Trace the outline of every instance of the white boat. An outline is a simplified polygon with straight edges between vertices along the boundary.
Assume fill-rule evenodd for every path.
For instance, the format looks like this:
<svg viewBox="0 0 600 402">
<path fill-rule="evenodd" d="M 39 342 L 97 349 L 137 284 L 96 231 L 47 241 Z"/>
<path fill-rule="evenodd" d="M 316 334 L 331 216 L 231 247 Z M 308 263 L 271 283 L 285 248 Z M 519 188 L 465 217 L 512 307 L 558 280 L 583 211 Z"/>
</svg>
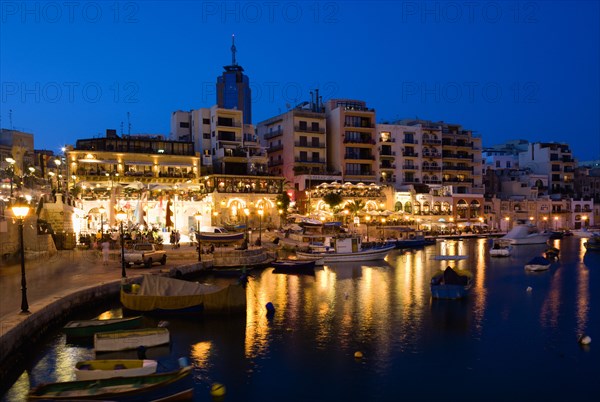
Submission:
<svg viewBox="0 0 600 402">
<path fill-rule="evenodd" d="M 512 229 L 504 236 L 499 239 L 503 240 L 507 240 L 513 245 L 545 244 L 551 236 L 552 232 L 539 232 L 536 226 L 528 224 L 518 225 Z"/>
<path fill-rule="evenodd" d="M 586 238 L 590 238 L 596 235 L 600 234 L 598 230 L 592 229 L 594 230 L 590 230 L 587 228 L 581 228 L 583 229 L 575 230 L 571 230 L 571 233 L 576 237 Z"/>
<path fill-rule="evenodd" d="M 384 259 L 390 251 L 394 249 L 394 245 L 373 248 L 363 249 L 360 237 L 339 237 L 335 238 L 327 238 L 327 244 L 318 247 L 316 252 L 313 246 L 310 252 L 302 252 L 296 251 L 297 259 L 317 259 L 322 258 L 325 263 L 356 261 L 371 261 Z"/>
<path fill-rule="evenodd" d="M 170 334 L 168 328 L 143 328 L 145 329 L 118 331 L 100 333 L 94 334 L 94 347 L 96 352 L 106 352 L 119 351 L 133 349 L 143 346 L 147 348 L 167 344 L 170 342 Z"/>
<path fill-rule="evenodd" d="M 495 239 L 492 246 L 490 250 L 490 256 L 495 257 L 510 257 L 512 250 L 512 246 L 510 242 L 506 240 L 500 239 Z"/>
<path fill-rule="evenodd" d="M 92 380 L 116 377 L 129 377 L 147 375 L 156 373 L 157 367 L 157 360 L 125 359 L 108 359 L 106 360 L 91 360 L 81 361 L 76 364 L 75 373 L 77 381 L 86 380 Z"/>
<path fill-rule="evenodd" d="M 525 270 L 532 271 L 541 271 L 549 269 L 551 262 L 545 258 L 538 256 L 528 262 L 525 266 Z"/>
</svg>

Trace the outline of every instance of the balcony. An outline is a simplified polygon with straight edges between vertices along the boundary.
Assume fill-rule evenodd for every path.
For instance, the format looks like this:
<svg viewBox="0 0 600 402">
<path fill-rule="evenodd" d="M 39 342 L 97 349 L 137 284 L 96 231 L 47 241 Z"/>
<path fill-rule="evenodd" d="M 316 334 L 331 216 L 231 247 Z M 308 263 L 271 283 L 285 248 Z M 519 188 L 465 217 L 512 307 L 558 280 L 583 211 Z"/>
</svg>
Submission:
<svg viewBox="0 0 600 402">
<path fill-rule="evenodd" d="M 241 123 L 237 122 L 229 122 L 221 120 L 220 119 L 217 123 L 217 128 L 220 127 L 236 128 L 240 128 L 242 127 Z"/>
<path fill-rule="evenodd" d="M 441 158 L 442 156 L 442 154 L 438 153 L 431 153 L 429 152 L 425 153 L 424 151 L 423 156 L 423 157 L 432 158 Z"/>
<path fill-rule="evenodd" d="M 405 183 L 418 183 L 420 182 L 419 178 L 411 177 L 405 177 L 403 181 Z"/>
<path fill-rule="evenodd" d="M 391 170 L 396 169 L 396 165 L 394 164 L 380 164 L 379 167 L 381 169 L 387 169 Z"/>
<path fill-rule="evenodd" d="M 433 139 L 423 139 L 422 141 L 424 145 L 441 145 L 442 141 L 441 140 Z"/>
<path fill-rule="evenodd" d="M 276 144 L 278 145 L 273 145 L 268 148 L 267 147 L 267 152 L 275 152 L 283 149 L 283 144 Z"/>
<path fill-rule="evenodd" d="M 395 138 L 390 138 L 384 139 L 380 137 L 379 140 L 380 143 L 394 143 L 396 142 Z"/>
<path fill-rule="evenodd" d="M 294 144 L 295 147 L 314 148 L 326 148 L 326 147 L 325 143 L 321 142 L 320 142 L 316 144 L 305 142 L 296 141 Z"/>
<path fill-rule="evenodd" d="M 404 144 L 412 144 L 417 145 L 418 143 L 418 141 L 413 139 L 405 139 L 401 142 Z"/>
<path fill-rule="evenodd" d="M 375 125 L 370 123 L 361 124 L 345 123 L 344 122 L 344 127 L 347 127 L 361 129 L 370 129 L 375 128 Z"/>
<path fill-rule="evenodd" d="M 402 153 L 404 157 L 414 157 L 414 158 L 418 157 L 418 153 L 415 153 L 411 151 L 403 151 Z"/>
<path fill-rule="evenodd" d="M 294 161 L 298 163 L 318 164 L 325 164 L 326 162 L 327 161 L 323 158 L 317 159 L 313 159 L 296 157 L 295 156 Z"/>
<path fill-rule="evenodd" d="M 442 169 L 441 167 L 436 165 L 437 166 L 427 165 L 423 165 L 422 168 L 422 170 L 427 171 L 441 171 Z"/>
<path fill-rule="evenodd" d="M 294 126 L 294 130 L 297 132 L 302 132 L 313 133 L 324 134 L 325 132 L 325 128 L 321 127 L 317 128 L 313 128 L 309 126 L 304 127 L 298 126 Z"/>
<path fill-rule="evenodd" d="M 360 139 L 346 138 L 348 139 L 344 139 L 343 143 L 346 144 L 369 144 L 373 145 L 376 143 L 375 140 L 373 140 L 369 138 Z"/>
<path fill-rule="evenodd" d="M 410 164 L 406 164 L 401 167 L 405 170 L 417 170 L 417 166 L 415 165 Z"/>
<path fill-rule="evenodd" d="M 271 167 L 283 165 L 283 160 L 276 160 L 272 161 L 269 161 L 267 165 L 269 166 L 267 167 Z"/>
<path fill-rule="evenodd" d="M 427 184 L 440 184 L 443 182 L 440 180 L 426 179 L 422 181 L 424 182 L 422 183 Z"/>
<path fill-rule="evenodd" d="M 264 138 L 266 140 L 270 139 L 283 135 L 283 130 L 280 128 L 279 128 L 272 131 L 271 132 L 265 133 Z"/>
<path fill-rule="evenodd" d="M 375 160 L 375 157 L 371 155 L 360 155 L 346 154 L 344 157 L 344 159 L 349 160 Z"/>
</svg>

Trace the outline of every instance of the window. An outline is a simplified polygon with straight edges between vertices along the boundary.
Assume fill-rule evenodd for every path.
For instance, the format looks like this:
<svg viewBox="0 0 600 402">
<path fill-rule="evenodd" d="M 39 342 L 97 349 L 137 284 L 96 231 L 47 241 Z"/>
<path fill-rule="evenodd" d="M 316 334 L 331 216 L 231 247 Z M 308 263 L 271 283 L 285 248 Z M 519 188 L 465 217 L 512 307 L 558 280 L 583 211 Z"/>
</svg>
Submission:
<svg viewBox="0 0 600 402">
<path fill-rule="evenodd" d="M 210 122 L 210 119 L 208 119 L 204 118 L 203 120 L 203 124 L 208 124 L 209 126 Z"/>
<path fill-rule="evenodd" d="M 206 139 L 210 139 L 211 137 L 210 133 L 203 133 L 203 138 Z"/>
<path fill-rule="evenodd" d="M 312 161 L 315 162 L 319 162 L 319 152 L 312 152 Z"/>
<path fill-rule="evenodd" d="M 500 164 L 501 162 L 500 161 L 496 161 L 496 168 L 500 168 L 501 167 Z"/>
<path fill-rule="evenodd" d="M 189 122 L 180 122 L 180 125 L 179 123 L 180 128 L 188 128 L 190 127 Z"/>
<path fill-rule="evenodd" d="M 319 123 L 317 122 L 313 122 L 312 121 L 311 126 L 312 131 L 319 131 Z"/>
<path fill-rule="evenodd" d="M 307 146 L 308 144 L 307 137 L 305 136 L 300 136 L 299 141 L 299 145 L 302 146 Z"/>
<path fill-rule="evenodd" d="M 506 168 L 511 168 L 511 162 L 510 161 L 506 161 Z"/>
<path fill-rule="evenodd" d="M 314 137 L 311 139 L 312 143 L 311 145 L 314 147 L 319 147 L 320 143 L 319 145 L 319 138 Z"/>
<path fill-rule="evenodd" d="M 301 151 L 300 154 L 300 161 L 306 161 L 308 160 L 307 153 L 306 151 Z"/>
<path fill-rule="evenodd" d="M 306 130 L 307 128 L 307 122 L 305 121 L 299 121 L 299 129 L 302 130 Z"/>
</svg>

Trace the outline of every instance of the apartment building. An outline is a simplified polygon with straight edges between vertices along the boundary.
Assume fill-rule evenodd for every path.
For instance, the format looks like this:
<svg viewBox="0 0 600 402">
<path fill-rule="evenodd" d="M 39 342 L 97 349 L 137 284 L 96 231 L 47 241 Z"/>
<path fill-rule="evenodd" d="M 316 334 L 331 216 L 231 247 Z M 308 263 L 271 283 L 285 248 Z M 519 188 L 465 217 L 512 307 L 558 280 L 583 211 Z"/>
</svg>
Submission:
<svg viewBox="0 0 600 402">
<path fill-rule="evenodd" d="M 549 189 L 550 194 L 561 194 L 566 196 L 574 194 L 574 169 L 577 164 L 567 143 L 542 143 L 538 142 L 529 144 L 526 152 L 519 153 L 519 166 L 522 168 L 529 168 L 533 173 L 546 175 L 548 177 Z"/>
</svg>

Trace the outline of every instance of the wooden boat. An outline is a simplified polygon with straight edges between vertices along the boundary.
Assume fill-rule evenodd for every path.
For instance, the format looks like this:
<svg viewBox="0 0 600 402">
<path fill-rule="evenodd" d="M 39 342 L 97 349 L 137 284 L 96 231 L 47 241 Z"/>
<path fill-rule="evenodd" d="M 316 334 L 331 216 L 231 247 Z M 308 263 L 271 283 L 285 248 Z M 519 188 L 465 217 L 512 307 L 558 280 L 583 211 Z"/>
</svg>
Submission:
<svg viewBox="0 0 600 402">
<path fill-rule="evenodd" d="M 133 311 L 162 314 L 214 313 L 246 311 L 246 292 L 244 284 L 231 284 L 227 286 L 221 286 L 206 284 L 153 275 L 145 275 L 139 289 L 132 286 L 130 290 L 122 287 L 120 298 L 122 304 L 125 308 Z"/>
<path fill-rule="evenodd" d="M 505 240 L 499 239 L 495 239 L 490 250 L 490 256 L 495 257 L 510 257 L 512 250 L 512 246 L 510 242 Z"/>
<path fill-rule="evenodd" d="M 382 247 L 366 248 L 362 249 L 362 241 L 360 237 L 346 237 L 342 238 L 327 238 L 328 243 L 317 248 L 312 245 L 310 252 L 304 252 L 296 251 L 297 259 L 312 259 L 323 258 L 324 263 L 329 263 L 355 261 L 371 261 L 384 259 L 390 251 L 394 249 L 395 245 L 389 245 Z"/>
<path fill-rule="evenodd" d="M 549 269 L 551 262 L 547 259 L 543 257 L 539 256 L 536 256 L 525 265 L 525 269 L 529 271 L 541 271 Z"/>
<path fill-rule="evenodd" d="M 209 232 L 201 232 L 196 234 L 196 241 L 202 242 L 225 243 L 234 242 L 243 240 L 245 236 L 245 232 L 227 232 L 223 233 Z"/>
<path fill-rule="evenodd" d="M 595 235 L 588 239 L 584 244 L 587 250 L 596 251 L 600 251 L 600 236 Z"/>
<path fill-rule="evenodd" d="M 464 298 L 469 292 L 472 286 L 472 276 L 467 272 L 458 272 L 448 266 L 445 270 L 434 275 L 431 280 L 430 286 L 432 297 L 439 299 L 457 299 Z"/>
<path fill-rule="evenodd" d="M 172 401 L 174 396 L 180 395 L 184 392 L 188 392 L 191 384 L 191 366 L 187 366 L 175 371 L 142 376 L 126 377 L 118 377 L 95 380 L 60 382 L 45 384 L 39 386 L 30 391 L 28 396 L 29 400 L 92 400 L 115 401 Z"/>
<path fill-rule="evenodd" d="M 275 261 L 271 264 L 274 268 L 273 273 L 280 274 L 305 274 L 314 275 L 315 264 L 316 260 L 303 260 L 284 259 Z"/>
<path fill-rule="evenodd" d="M 155 373 L 157 368 L 157 360 L 125 359 L 111 359 L 109 360 L 91 360 L 81 361 L 76 364 L 75 373 L 77 381 L 107 378 L 122 376 L 127 377 L 147 375 Z"/>
<path fill-rule="evenodd" d="M 121 318 L 117 318 L 102 320 L 97 319 L 89 320 L 80 320 L 68 322 L 63 328 L 63 332 L 70 338 L 78 338 L 91 337 L 96 333 L 120 330 L 139 328 L 142 326 L 142 316 L 134 316 L 136 317 Z"/>
<path fill-rule="evenodd" d="M 147 348 L 167 344 L 170 342 L 170 334 L 168 328 L 146 328 L 142 329 L 109 332 L 99 333 L 94 335 L 94 347 L 96 352 L 106 352 L 119 351 L 137 348 L 143 346 Z"/>
<path fill-rule="evenodd" d="M 553 233 L 549 232 L 539 232 L 536 226 L 528 224 L 523 225 L 518 225 L 516 226 L 504 236 L 501 238 L 510 242 L 511 244 L 516 245 L 545 244 Z"/>
</svg>

